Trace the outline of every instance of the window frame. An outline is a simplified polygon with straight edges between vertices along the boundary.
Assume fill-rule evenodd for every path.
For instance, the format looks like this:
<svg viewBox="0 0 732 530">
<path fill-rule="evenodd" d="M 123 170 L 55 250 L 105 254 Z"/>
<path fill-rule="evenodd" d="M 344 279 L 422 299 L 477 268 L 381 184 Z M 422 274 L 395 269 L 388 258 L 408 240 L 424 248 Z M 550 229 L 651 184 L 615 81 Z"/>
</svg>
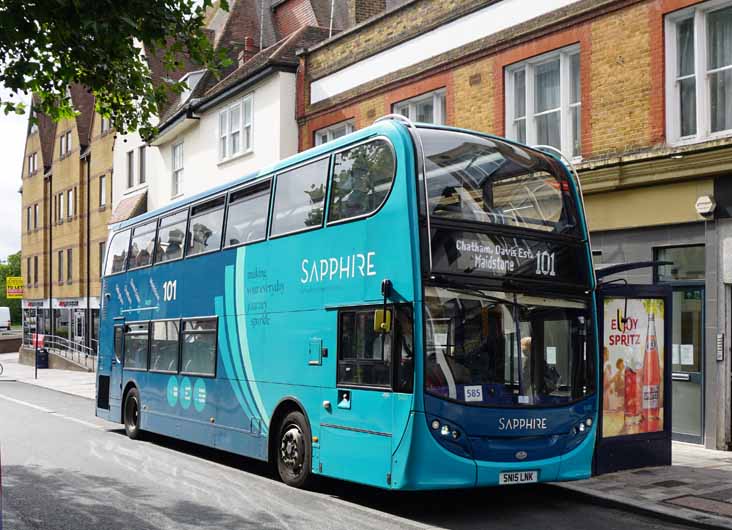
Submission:
<svg viewBox="0 0 732 530">
<path fill-rule="evenodd" d="M 135 187 L 135 169 L 134 156 L 135 150 L 131 149 L 126 152 L 126 159 L 127 181 L 127 190 L 131 189 Z"/>
<path fill-rule="evenodd" d="M 34 287 L 38 287 L 38 256 L 36 255 L 33 260 L 33 274 L 34 284 L 33 282 Z"/>
<path fill-rule="evenodd" d="M 128 245 L 127 257 L 125 267 L 125 271 L 132 271 L 146 268 L 154 265 L 154 261 L 157 243 L 157 237 L 159 225 L 159 219 L 148 219 L 131 227 L 130 237 Z M 145 227 L 147 225 L 152 225 L 156 225 L 153 231 L 145 233 L 154 233 L 154 238 L 153 253 L 148 264 L 140 266 L 130 267 L 129 264 L 129 258 L 131 254 L 132 243 L 134 239 L 136 229 Z"/>
<path fill-rule="evenodd" d="M 188 212 L 182 257 L 186 259 L 209 254 L 222 250 L 222 246 L 224 241 L 228 207 L 228 192 L 203 199 L 192 204 L 187 208 Z M 193 219 L 193 209 L 200 206 L 204 205 L 209 202 L 213 202 L 222 198 L 224 199 L 222 206 L 218 207 L 212 207 L 205 212 L 223 209 L 221 236 L 218 247 L 206 251 L 193 254 L 188 254 L 188 248 L 189 236 Z"/>
<path fill-rule="evenodd" d="M 123 370 L 127 370 L 141 372 L 149 372 L 150 356 L 150 335 L 151 321 L 141 320 L 124 322 L 124 331 L 122 341 L 123 339 L 122 366 Z M 137 324 L 146 324 L 147 345 L 146 352 L 146 360 L 144 368 L 134 367 L 131 368 L 126 365 L 126 357 L 127 335 L 143 335 L 143 332 L 129 332 L 129 326 Z"/>
<path fill-rule="evenodd" d="M 411 121 L 417 123 L 416 114 L 417 104 L 431 100 L 433 105 L 433 120 L 432 125 L 446 125 L 447 95 L 447 88 L 443 87 L 431 91 L 420 94 L 411 98 L 399 101 L 392 104 L 392 113 L 403 115 L 399 108 L 405 108 L 409 114 L 405 116 Z M 444 101 L 445 111 L 445 115 L 443 116 L 442 100 Z M 437 99 L 441 97 L 443 100 Z"/>
<path fill-rule="evenodd" d="M 582 114 L 582 51 L 579 44 L 573 44 L 533 57 L 509 65 L 504 68 L 504 127 L 506 138 L 512 141 L 530 146 L 538 144 L 534 122 L 537 117 L 547 115 L 558 112 L 560 121 L 560 150 L 570 161 L 582 161 L 582 134 L 581 130 Z M 534 88 L 534 69 L 538 66 L 549 63 L 558 59 L 560 63 L 559 84 L 559 107 L 535 113 Z M 524 78 L 524 102 L 525 142 L 520 142 L 514 130 L 514 122 L 519 118 L 515 118 L 515 91 L 514 74 L 522 69 L 525 73 Z M 579 55 L 579 67 L 580 87 L 579 102 L 571 103 L 571 62 L 574 55 Z M 580 127 L 578 140 L 580 151 L 576 156 L 573 152 L 572 121 L 572 108 L 580 108 Z"/>
<path fill-rule="evenodd" d="M 74 217 L 75 204 L 74 195 L 74 190 L 70 188 L 66 192 L 66 211 L 67 219 L 70 220 Z"/>
<path fill-rule="evenodd" d="M 183 195 L 182 187 L 182 183 L 184 175 L 184 170 L 185 166 L 184 161 L 184 140 L 173 143 L 171 147 L 171 198 L 175 198 Z M 177 169 L 176 164 L 176 148 L 181 150 L 180 160 L 181 164 Z"/>
<path fill-rule="evenodd" d="M 174 374 L 180 373 L 181 356 L 182 346 L 181 336 L 182 324 L 183 319 L 179 318 L 167 318 L 165 319 L 161 319 L 151 320 L 149 323 L 149 340 L 148 349 L 149 353 L 148 370 L 151 373 Z M 166 323 L 169 322 L 178 322 L 178 329 L 177 348 L 176 355 L 177 357 L 176 370 L 173 371 L 169 370 L 160 370 L 152 368 L 152 333 L 155 323 Z"/>
<path fill-rule="evenodd" d="M 98 207 L 102 208 L 106 207 L 107 203 L 106 178 L 106 174 L 102 174 L 99 176 L 98 189 L 99 193 L 98 194 Z"/>
<path fill-rule="evenodd" d="M 333 151 L 317 156 L 302 162 L 279 170 L 273 175 L 274 183 L 271 193 L 267 235 L 270 240 L 304 232 L 320 229 L 324 227 L 327 218 L 328 210 L 328 204 L 330 189 L 329 183 L 331 170 L 333 163 Z M 279 185 L 279 179 L 280 175 L 296 170 L 302 167 L 322 161 L 328 158 L 328 168 L 326 172 L 324 181 L 325 185 L 324 194 L 323 218 L 320 225 L 315 225 L 277 234 L 271 233 L 274 227 L 276 199 L 277 189 Z"/>
<path fill-rule="evenodd" d="M 66 251 L 66 258 L 67 262 L 66 273 L 66 284 L 69 285 L 72 283 L 73 277 L 73 249 L 69 247 Z"/>
<path fill-rule="evenodd" d="M 222 250 L 226 250 L 265 241 L 268 236 L 273 204 L 274 176 L 271 174 L 233 189 L 227 193 L 225 207 L 224 228 L 222 236 Z M 226 245 L 226 239 L 228 227 L 229 213 L 231 204 L 230 199 L 231 195 L 244 191 L 254 189 L 265 184 L 269 182 L 269 196 L 266 214 L 265 229 L 264 235 L 259 239 L 239 243 L 235 245 Z"/>
<path fill-rule="evenodd" d="M 35 203 L 33 206 L 33 226 L 34 230 L 37 230 L 39 226 L 38 227 L 39 211 L 39 203 Z"/>
<path fill-rule="evenodd" d="M 190 206 L 186 206 L 186 207 L 174 210 L 175 211 L 165 213 L 157 218 L 156 236 L 153 260 L 153 265 L 172 263 L 181 260 L 185 258 L 185 246 L 191 218 L 190 211 L 191 210 Z M 160 230 L 163 220 L 180 214 L 186 211 L 186 216 L 184 234 L 182 245 L 181 253 L 180 257 L 175 258 L 168 260 L 158 261 L 157 258 Z"/>
<path fill-rule="evenodd" d="M 329 166 L 328 183 L 326 198 L 327 204 L 324 212 L 325 226 L 333 226 L 367 218 L 376 215 L 384 206 L 390 197 L 394 187 L 398 170 L 398 163 L 396 151 L 394 146 L 389 138 L 385 136 L 380 135 L 374 137 L 368 138 L 332 152 Z M 394 162 L 394 172 L 391 179 L 391 183 L 388 191 L 381 203 L 375 209 L 370 212 L 329 222 L 331 203 L 331 195 L 333 188 L 333 181 L 335 169 L 335 158 L 339 154 L 369 143 L 380 141 L 383 140 L 388 146 L 391 151 Z"/>
<path fill-rule="evenodd" d="M 99 257 L 98 261 L 99 271 L 98 277 L 101 278 L 104 276 L 104 267 L 106 255 L 106 240 L 98 242 L 98 249 Z"/>
<path fill-rule="evenodd" d="M 26 286 L 29 287 L 32 285 L 32 276 L 31 261 L 31 257 L 26 257 Z"/>
<path fill-rule="evenodd" d="M 124 265 L 120 271 L 106 273 L 106 266 L 108 259 L 112 256 L 107 256 L 112 246 L 109 245 L 110 248 L 105 248 L 105 256 L 104 267 L 102 273 L 102 277 L 109 277 L 121 274 L 126 272 L 129 259 L 129 252 L 131 243 L 132 233 L 132 227 L 125 227 L 115 232 L 114 231 L 109 239 L 109 243 L 113 242 L 115 237 L 125 232 L 128 232 L 128 238 L 125 258 Z"/>
<path fill-rule="evenodd" d="M 316 146 L 324 145 L 337 139 L 352 133 L 356 131 L 355 124 L 355 118 L 351 117 L 328 126 L 321 128 L 313 132 L 313 145 Z M 343 126 L 346 126 L 346 132 L 343 136 L 335 137 L 332 136 L 333 131 Z M 327 135 L 327 140 L 324 142 L 319 142 L 318 137 L 323 134 Z"/>
<path fill-rule="evenodd" d="M 216 378 L 218 371 L 218 345 L 219 317 L 216 315 L 208 315 L 210 316 L 192 317 L 185 317 L 180 319 L 179 338 L 179 358 L 178 373 L 182 375 L 210 378 Z M 183 371 L 182 363 L 183 359 L 183 343 L 185 334 L 212 334 L 214 337 L 214 354 L 213 373 L 204 373 Z M 214 330 L 193 331 L 185 332 L 184 327 L 186 322 L 201 320 L 212 320 L 216 323 Z"/>
<path fill-rule="evenodd" d="M 26 233 L 30 233 L 31 231 L 31 207 L 27 205 L 26 210 Z"/>
<path fill-rule="evenodd" d="M 709 0 L 665 15 L 664 20 L 665 48 L 664 63 L 666 74 L 665 79 L 666 121 L 665 129 L 668 143 L 673 146 L 681 146 L 724 138 L 732 136 L 732 127 L 721 131 L 711 132 L 711 107 L 709 90 L 710 74 L 732 70 L 732 65 L 711 70 L 708 70 L 707 29 L 707 17 L 710 12 L 732 7 L 732 0 Z M 681 136 L 681 116 L 680 105 L 681 101 L 679 88 L 677 35 L 679 22 L 693 18 L 694 40 L 694 73 L 681 77 L 685 79 L 694 78 L 695 82 L 696 131 L 694 135 Z"/>
<path fill-rule="evenodd" d="M 227 104 L 217 112 L 217 128 L 218 132 L 217 141 L 217 163 L 224 163 L 248 154 L 253 152 L 253 91 Z M 232 152 L 231 140 L 232 134 L 238 132 L 239 134 L 239 149 L 236 153 Z M 234 129 L 232 125 L 231 114 L 236 107 L 239 107 L 239 114 L 238 129 Z M 245 121 L 245 110 L 248 105 L 249 111 L 249 120 Z M 222 142 L 225 147 L 225 153 L 222 157 L 222 152 L 221 148 Z M 248 145 L 245 145 L 245 139 L 249 139 Z M 222 116 L 225 117 L 225 124 L 222 120 Z M 248 128 L 248 136 L 246 133 Z"/>
<path fill-rule="evenodd" d="M 413 394 L 415 386 L 414 378 L 416 371 L 416 367 L 412 365 L 412 391 L 403 391 L 397 388 L 399 376 L 399 366 L 394 361 L 394 354 L 396 350 L 396 343 L 397 315 L 398 311 L 407 311 L 412 321 L 412 354 L 414 359 L 417 355 L 414 351 L 415 329 L 413 304 L 409 302 L 387 304 L 386 308 L 392 312 L 392 330 L 390 334 L 391 348 L 391 366 L 389 367 L 390 381 L 388 385 L 361 384 L 340 381 L 340 367 L 342 363 L 342 349 L 341 342 L 343 335 L 342 317 L 344 313 L 353 312 L 373 311 L 385 308 L 383 303 L 373 304 L 340 306 L 332 309 L 336 310 L 337 326 L 336 355 L 336 387 L 340 388 L 381 391 L 396 393 Z M 356 356 L 356 365 L 358 361 Z"/>
<path fill-rule="evenodd" d="M 138 185 L 142 186 L 142 185 L 146 184 L 146 147 L 148 147 L 144 144 L 138 147 Z"/>
<path fill-rule="evenodd" d="M 668 284 L 673 285 L 682 284 L 686 286 L 705 286 L 705 278 L 660 279 L 659 269 L 664 266 L 657 264 L 653 266 L 652 277 L 653 284 Z M 704 248 L 705 272 L 706 277 L 706 245 L 703 241 L 699 243 L 676 244 L 668 245 L 652 246 L 652 254 L 654 262 L 660 260 L 659 252 L 666 250 L 673 249 Z"/>
<path fill-rule="evenodd" d="M 57 275 L 58 273 L 57 282 L 59 285 L 63 285 L 64 281 L 63 267 L 64 255 L 64 250 L 58 250 L 57 253 Z"/>
</svg>

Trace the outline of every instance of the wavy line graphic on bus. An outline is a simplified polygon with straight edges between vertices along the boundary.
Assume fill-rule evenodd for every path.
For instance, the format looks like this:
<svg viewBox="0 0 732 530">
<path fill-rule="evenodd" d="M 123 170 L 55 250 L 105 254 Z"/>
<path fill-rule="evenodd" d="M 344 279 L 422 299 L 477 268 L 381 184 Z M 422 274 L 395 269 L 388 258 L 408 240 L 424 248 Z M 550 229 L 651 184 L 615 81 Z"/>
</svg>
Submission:
<svg viewBox="0 0 732 530">
<path fill-rule="evenodd" d="M 252 417 L 252 409 L 237 382 L 237 377 L 232 365 L 232 356 L 229 344 L 230 335 L 225 312 L 223 297 L 215 297 L 215 313 L 220 316 L 223 327 L 221 331 L 224 340 L 220 341 L 221 355 L 226 373 L 232 387 L 234 393 L 242 409 L 248 417 Z"/>
<path fill-rule="evenodd" d="M 238 324 L 240 351 L 241 349 L 241 357 L 244 361 L 246 373 L 250 376 L 247 380 L 253 398 L 260 413 L 260 417 L 263 421 L 264 426 L 268 426 L 270 419 L 265 408 L 258 388 L 256 382 L 256 377 L 253 370 L 251 359 L 251 354 L 248 341 L 246 323 L 246 314 L 244 277 L 246 273 L 245 266 L 246 247 L 241 247 L 237 250 L 236 259 L 236 272 L 235 277 L 236 287 L 235 291 L 236 299 L 236 316 Z M 263 433 L 267 428 L 263 427 Z M 227 292 L 231 292 L 227 288 Z"/>
</svg>

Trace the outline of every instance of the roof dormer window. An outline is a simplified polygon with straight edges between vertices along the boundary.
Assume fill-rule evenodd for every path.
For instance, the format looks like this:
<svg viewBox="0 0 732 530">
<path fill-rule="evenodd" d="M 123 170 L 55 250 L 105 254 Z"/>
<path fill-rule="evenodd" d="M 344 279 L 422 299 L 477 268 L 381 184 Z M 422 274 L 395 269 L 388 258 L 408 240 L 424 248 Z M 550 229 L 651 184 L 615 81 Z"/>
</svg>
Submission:
<svg viewBox="0 0 732 530">
<path fill-rule="evenodd" d="M 200 70 L 187 73 L 181 78 L 180 82 L 185 84 L 184 90 L 181 94 L 181 104 L 187 101 L 203 76 L 205 70 Z"/>
</svg>

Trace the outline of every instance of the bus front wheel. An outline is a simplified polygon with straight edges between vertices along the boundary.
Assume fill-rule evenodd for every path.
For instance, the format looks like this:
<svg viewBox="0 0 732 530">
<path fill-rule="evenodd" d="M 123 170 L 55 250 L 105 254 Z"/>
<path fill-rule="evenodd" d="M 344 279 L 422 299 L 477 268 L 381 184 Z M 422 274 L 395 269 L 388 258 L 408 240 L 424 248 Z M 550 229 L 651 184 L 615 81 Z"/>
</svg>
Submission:
<svg viewBox="0 0 732 530">
<path fill-rule="evenodd" d="M 277 468 L 279 476 L 284 483 L 290 486 L 301 488 L 305 486 L 311 474 L 311 438 L 307 422 L 304 415 L 298 411 L 293 411 L 288 414 L 280 425 L 277 449 Z"/>
<path fill-rule="evenodd" d="M 133 387 L 129 391 L 126 396 L 124 403 L 124 423 L 125 431 L 128 437 L 134 440 L 141 438 L 140 419 L 140 404 L 139 393 L 137 389 Z"/>
</svg>

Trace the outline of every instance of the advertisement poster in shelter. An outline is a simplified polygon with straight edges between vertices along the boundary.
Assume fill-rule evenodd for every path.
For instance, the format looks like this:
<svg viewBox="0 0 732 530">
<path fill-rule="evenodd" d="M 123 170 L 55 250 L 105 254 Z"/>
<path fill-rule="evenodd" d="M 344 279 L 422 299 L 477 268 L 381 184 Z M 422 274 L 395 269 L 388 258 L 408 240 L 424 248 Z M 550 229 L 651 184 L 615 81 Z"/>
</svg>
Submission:
<svg viewBox="0 0 732 530">
<path fill-rule="evenodd" d="M 603 406 L 602 437 L 609 437 L 663 431 L 664 390 L 663 386 L 664 362 L 664 300 L 655 298 L 618 298 L 604 299 L 603 376 Z"/>
</svg>

